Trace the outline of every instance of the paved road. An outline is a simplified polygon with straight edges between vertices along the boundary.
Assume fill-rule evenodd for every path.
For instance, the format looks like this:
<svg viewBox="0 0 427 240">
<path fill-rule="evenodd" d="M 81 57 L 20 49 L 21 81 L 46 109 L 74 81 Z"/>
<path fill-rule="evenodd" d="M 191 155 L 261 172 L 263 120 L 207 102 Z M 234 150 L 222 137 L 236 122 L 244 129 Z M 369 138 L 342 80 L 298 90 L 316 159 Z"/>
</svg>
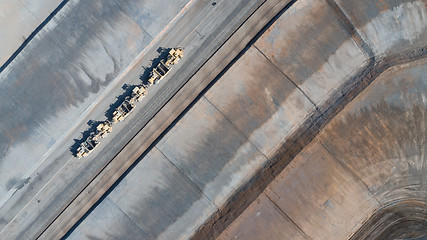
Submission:
<svg viewBox="0 0 427 240">
<path fill-rule="evenodd" d="M 202 2 L 195 8 L 189 7 L 175 23 L 177 32 L 166 32 L 150 49 L 155 50 L 159 47 L 169 47 L 180 45 L 186 48 L 186 56 L 168 78 L 150 91 L 145 103 L 150 105 L 141 104 L 126 122 L 114 128 L 114 138 L 110 137 L 87 159 L 75 162 L 68 149 L 72 142 L 58 142 L 59 147 L 51 148 L 56 150 L 51 153 L 31 178 L 15 185 L 19 188 L 2 209 L 3 224 L 7 223 L 20 209 L 25 203 L 29 202 L 28 206 L 4 229 L 1 236 L 27 238 L 33 233 L 38 234 L 43 227 L 33 225 L 33 221 L 45 227 L 51 220 L 51 212 L 59 212 L 109 160 L 124 146 L 137 152 L 138 144 L 126 144 L 130 138 L 137 133 L 149 118 L 148 113 L 156 112 L 167 100 L 201 65 L 222 43 L 233 30 L 229 26 L 239 26 L 237 15 L 250 13 L 256 6 L 243 1 L 230 3 L 221 2 L 214 6 L 209 2 Z M 352 67 L 359 67 L 354 62 L 364 66 L 367 62 L 365 57 L 372 57 L 371 52 L 363 52 L 366 48 L 349 32 L 336 26 L 347 23 L 345 19 L 335 19 L 326 8 L 325 1 L 314 4 L 309 1 L 301 1 L 301 13 L 292 12 L 288 17 L 292 19 L 305 17 L 304 11 L 317 13 L 316 16 L 322 16 L 322 23 L 329 33 L 322 36 L 319 26 L 314 26 L 308 21 L 299 21 L 299 29 L 291 26 L 285 21 L 275 25 L 264 40 L 255 46 L 295 83 L 311 99 L 311 103 L 318 104 L 329 101 L 327 97 L 350 73 L 354 73 Z M 76 133 L 87 129 L 86 123 L 89 119 L 102 121 L 104 113 L 99 109 L 108 109 L 108 104 L 114 101 L 114 97 L 120 95 L 122 91 L 115 87 L 122 85 L 125 81 L 134 84 L 139 83 L 138 76 L 143 71 L 137 67 L 149 65 L 149 61 L 158 55 L 154 51 L 146 51 L 141 61 L 136 63 L 136 68 L 126 72 L 126 77 L 121 78 L 101 91 L 100 99 L 93 97 L 87 101 L 96 99 L 95 103 L 87 106 L 87 110 L 82 116 L 80 124 L 73 125 L 69 135 L 66 131 L 63 139 L 78 138 Z M 375 35 L 400 33 L 394 29 L 383 28 L 375 28 L 376 21 L 369 22 L 367 29 L 362 18 L 351 19 L 360 33 L 359 37 L 367 42 L 377 55 L 392 50 L 394 45 L 402 45 L 401 38 L 390 38 L 390 48 L 383 48 L 380 43 L 375 41 Z M 416 21 L 417 24 L 412 24 L 415 30 L 404 33 L 406 38 L 403 42 L 419 43 L 425 40 L 415 29 L 423 29 L 423 21 Z M 413 7 L 422 3 L 415 1 L 405 5 L 405 10 L 416 20 L 424 15 Z M 346 17 L 352 18 L 351 9 L 356 8 L 337 1 Z M 297 38 L 292 34 L 283 35 L 279 33 L 282 28 L 289 32 L 303 30 L 304 36 Z M 374 13 L 385 20 L 395 19 L 393 13 Z M 272 44 L 276 43 L 274 36 L 281 37 L 276 46 L 280 51 L 269 51 Z M 297 51 L 293 52 L 293 45 L 299 45 L 306 54 L 301 54 Z M 403 24 L 392 25 L 398 28 L 407 25 L 409 19 L 402 19 Z M 95 64 L 93 72 L 109 67 Z M 166 143 L 161 150 L 167 154 L 168 148 Z M 303 63 L 307 63 L 308 68 L 300 68 Z M 188 23 L 183 27 L 179 27 L 181 22 Z M 218 16 L 230 16 L 230 20 L 226 17 L 219 19 Z M 326 88 L 319 83 L 327 83 Z M 72 183 L 63 188 L 64 183 Z M 104 190 L 93 194 L 103 194 Z M 203 19 L 199 26 L 198 18 Z M 143 134 L 146 128 L 137 134 Z M 345 61 L 352 63 L 349 67 Z M 221 199 L 215 203 L 220 205 Z M 53 175 L 52 180 L 45 184 Z M 109 56 L 109 50 L 104 52 Z M 113 70 L 116 65 L 113 60 Z M 94 76 L 89 71 L 88 76 Z M 334 46 L 326 44 L 332 42 Z M 105 204 L 108 209 L 108 200 Z M 264 153 L 269 151 L 261 149 Z M 349 40 L 350 36 L 355 41 Z M 327 59 L 326 63 L 320 62 Z M 292 66 L 293 62 L 299 63 Z M 38 192 L 43 187 L 42 191 Z"/>
<path fill-rule="evenodd" d="M 231 33 L 235 31 L 245 18 L 251 14 L 262 2 L 250 1 L 221 1 L 214 5 L 206 1 L 197 1 L 188 6 L 168 30 L 150 46 L 149 50 L 143 52 L 143 56 L 125 76 L 104 90 L 104 94 L 86 109 L 85 113 L 74 126 L 70 127 L 70 131 L 63 134 L 64 141 L 56 144 L 45 157 L 42 164 L 36 169 L 28 182 L 2 207 L 1 212 L 4 225 L 13 218 L 12 222 L 7 225 L 0 234 L 3 237 L 31 238 L 38 235 L 57 213 L 73 199 L 89 181 L 129 140 L 164 104 L 224 42 Z M 90 120 L 103 120 L 107 109 L 123 91 L 120 87 L 124 84 L 140 84 L 139 76 L 145 71 L 139 66 L 150 66 L 150 60 L 158 56 L 156 50 L 160 47 L 173 47 L 179 46 L 185 48 L 185 57 L 166 79 L 156 86 L 152 87 L 144 100 L 126 121 L 115 126 L 112 133 L 88 158 L 78 161 L 71 155 L 70 148 L 73 144 L 73 140 L 80 137 L 79 133 L 87 129 L 86 123 Z"/>
<path fill-rule="evenodd" d="M 379 58 L 375 69 L 371 64 L 372 51 L 366 51 L 374 44 L 365 45 L 356 33 L 348 30 L 353 27 L 343 25 L 349 22 L 343 15 L 333 11 L 328 2 L 299 1 L 293 6 L 299 10 L 286 12 L 255 44 L 255 48 L 250 48 L 208 92 L 155 147 L 84 221 L 71 236 L 77 239 L 83 236 L 118 236 L 122 231 L 114 231 L 113 225 L 130 219 L 134 221 L 124 225 L 143 235 L 162 232 L 166 220 L 162 214 L 182 217 L 187 220 L 199 220 L 188 225 L 192 228 L 201 222 L 198 218 L 211 214 L 215 207 L 220 208 L 230 195 L 230 189 L 249 189 L 246 197 L 238 190 L 234 198 L 247 203 L 253 190 L 251 184 L 238 188 L 257 167 L 266 161 L 260 153 L 268 155 L 270 149 L 296 125 L 312 110 L 309 99 L 322 111 L 322 118 L 326 119 L 338 111 L 369 82 L 391 65 L 423 57 L 425 52 L 422 48 L 401 52 L 386 59 Z M 336 161 L 315 139 L 295 160 L 266 194 L 262 194 L 259 201 L 271 215 L 261 218 L 267 226 L 284 224 L 287 228 L 273 227 L 273 231 L 263 229 L 259 232 L 249 224 L 257 224 L 256 217 L 249 215 L 242 227 L 227 237 L 232 238 L 241 233 L 246 237 L 259 238 L 264 234 L 278 237 L 285 236 L 303 239 L 307 237 L 329 239 L 333 236 L 345 237 L 351 235 L 353 230 L 380 206 L 366 187 Z M 218 225 L 229 222 L 241 206 L 232 202 L 231 206 L 223 207 L 231 213 L 219 217 L 210 233 L 217 231 Z M 314 27 L 309 20 L 295 22 L 296 27 L 288 24 L 291 19 L 305 18 L 309 12 L 316 12 L 316 17 L 323 19 Z M 272 155 L 271 161 L 282 159 L 278 165 L 285 164 L 298 148 L 298 142 L 296 149 L 277 156 Z M 158 180 L 158 186 L 150 180 L 149 170 L 154 161 L 162 166 L 153 169 Z M 293 54 L 292 50 L 297 51 L 299 45 L 299 51 L 315 51 L 315 57 L 305 54 Z M 154 223 L 147 220 L 151 213 L 162 218 L 164 222 L 156 219 Z M 105 218 L 111 214 L 107 209 L 114 209 L 117 220 Z M 284 139 L 283 144 L 292 150 L 293 137 L 288 141 Z M 319 26 L 335 32 L 323 36 Z M 189 192 L 185 202 L 175 201 L 183 198 L 181 191 Z M 197 185 L 196 191 L 190 191 L 182 186 Z M 300 89 L 289 86 L 288 75 Z M 351 152 L 343 155 L 351 155 L 352 143 L 351 138 L 346 148 Z M 339 136 L 332 136 L 329 140 L 332 147 Z M 99 225 L 106 227 L 94 232 L 90 229 Z M 184 174 L 189 179 L 173 182 Z M 290 65 L 293 61 L 307 64 L 302 69 L 300 64 Z M 414 41 L 422 44 L 423 38 L 414 37 Z M 283 211 L 292 216 L 292 220 L 283 216 Z M 263 179 L 271 181 L 271 175 L 264 175 Z M 348 95 L 348 86 L 356 86 Z M 414 19 L 421 16 L 416 12 L 412 12 Z M 252 209 L 252 214 L 262 214 L 257 210 Z M 300 214 L 298 209 L 311 209 Z M 180 212 L 200 214 L 180 215 Z M 200 235 L 201 240 L 211 235 Z M 410 122 L 424 122 L 420 120 L 414 121 L 409 117 Z M 267 83 L 259 86 L 261 79 Z M 319 63 L 316 59 L 328 59 Z M 347 134 L 348 128 L 340 128 Z M 325 41 L 335 45 L 324 45 Z M 253 180 L 257 181 L 259 176 L 255 175 Z M 357 165 L 357 157 L 354 163 L 348 165 Z M 298 191 L 301 187 L 308 191 Z M 157 228 L 149 228 L 153 223 Z M 307 98 L 301 96 L 302 90 Z M 381 121 L 375 128 L 382 126 Z M 309 129 L 315 133 L 318 129 Z M 311 171 L 309 177 L 304 174 Z M 164 209 L 157 209 L 160 204 Z M 352 126 L 360 122 L 360 118 Z M 281 31 L 295 34 L 285 34 Z M 419 100 L 423 97 L 414 97 Z"/>
<path fill-rule="evenodd" d="M 128 80 L 118 77 L 147 45 L 152 39 L 148 32 L 154 36 L 158 35 L 168 22 L 172 20 L 188 1 L 175 1 L 166 8 L 160 7 L 156 4 L 133 1 L 120 2 L 120 7 L 113 1 L 105 1 L 81 2 L 76 0 L 68 3 L 38 34 L 36 40 L 31 42 L 20 54 L 0 75 L 0 88 L 2 103 L 2 111 L 9 114 L 0 116 L 1 174 L 1 230 L 19 212 L 66 162 L 73 159 L 70 148 L 74 143 L 74 139 L 81 139 L 80 133 L 89 127 L 85 124 L 90 120 L 103 120 L 105 112 L 108 108 L 122 92 L 121 86 Z M 105 96 L 109 97 L 100 107 L 93 110 L 97 101 L 102 101 Z M 151 14 L 157 11 L 157 18 L 146 18 L 147 14 Z M 147 55 L 146 66 L 156 54 Z M 143 11 L 132 12 L 136 6 L 142 7 Z M 149 25 L 152 30 L 145 30 L 139 26 Z M 138 77 L 130 78 L 134 83 L 140 81 Z M 94 117 L 87 115 L 95 111 Z M 96 12 L 97 16 L 90 12 Z"/>
<path fill-rule="evenodd" d="M 350 34 L 343 29 L 339 20 L 330 14 L 328 6 L 324 3 L 297 2 L 295 8 L 301 10 L 285 12 L 269 30 L 264 33 L 224 75 L 156 145 L 141 161 L 83 221 L 70 236 L 73 239 L 96 237 L 101 238 L 107 237 L 118 238 L 126 231 L 131 229 L 138 237 L 168 239 L 175 233 L 177 238 L 188 236 L 204 220 L 222 208 L 229 209 L 226 203 L 256 171 L 274 157 L 274 147 L 286 144 L 288 138 L 300 130 L 299 125 L 316 110 L 313 104 L 330 100 L 330 94 L 349 80 L 348 73 L 360 70 L 359 66 L 365 59 L 357 44 L 352 42 Z M 312 9 L 316 9 L 318 17 L 323 16 L 323 21 L 318 21 L 316 26 L 311 25 L 309 20 L 288 24 L 293 19 L 304 18 Z M 306 54 L 293 54 L 294 52 L 305 51 L 307 46 L 311 49 L 316 49 L 316 58 Z M 305 63 L 304 67 L 290 64 L 293 62 Z M 324 28 L 334 33 L 321 35 Z M 230 217 L 222 218 L 216 228 Z M 324 45 L 323 42 L 333 42 L 335 45 Z M 96 226 L 102 226 L 96 231 L 91 230 Z M 184 220 L 188 228 L 182 227 Z M 200 239 L 206 239 L 207 235 L 202 235 Z M 319 59 L 329 59 L 322 63 Z M 292 82 L 286 75 L 292 76 Z M 236 209 L 232 208 L 231 212 L 235 213 Z M 282 34 L 288 31 L 293 34 Z M 303 77 L 310 76 L 309 80 Z M 118 218 L 107 217 L 112 215 Z"/>
<path fill-rule="evenodd" d="M 51 20 L 4 71 L 0 72 L 0 110 L 5 113 L 0 116 L 0 197 L 0 205 L 9 204 L 8 208 L 18 205 L 10 202 L 10 197 L 17 199 L 31 181 L 37 177 L 35 170 L 42 164 L 52 164 L 47 157 L 59 146 L 64 145 L 73 146 L 73 139 L 70 144 L 63 142 L 67 137 L 81 139 L 79 135 L 87 126 L 75 129 L 78 124 L 89 119 L 83 119 L 106 93 L 110 98 L 108 105 L 115 101 L 114 97 L 121 94 L 123 84 L 120 80 L 120 74 L 125 71 L 139 53 L 144 50 L 155 36 L 181 11 L 187 1 L 175 1 L 166 8 L 153 9 L 152 3 L 144 3 L 140 1 L 121 1 L 120 7 L 113 1 L 96 1 L 88 2 L 75 0 L 64 6 L 59 14 L 55 15 Z M 45 182 L 57 171 L 51 168 L 50 173 L 42 175 Z M 127 9 L 134 9 L 136 5 L 144 9 L 134 14 Z M 6 217 L 0 224 L 2 229 L 10 217 Z M 156 13 L 157 18 L 147 18 L 147 14 Z M 146 30 L 141 26 L 150 26 L 152 30 Z M 116 89 L 117 93 L 108 94 L 112 89 Z M 94 120 L 103 119 L 99 116 L 90 119 Z M 156 25 L 159 31 L 152 31 Z M 61 167 L 65 162 L 61 162 L 57 167 Z M 32 198 L 34 195 L 22 194 Z M 94 16 L 91 11 L 97 12 Z"/>
</svg>

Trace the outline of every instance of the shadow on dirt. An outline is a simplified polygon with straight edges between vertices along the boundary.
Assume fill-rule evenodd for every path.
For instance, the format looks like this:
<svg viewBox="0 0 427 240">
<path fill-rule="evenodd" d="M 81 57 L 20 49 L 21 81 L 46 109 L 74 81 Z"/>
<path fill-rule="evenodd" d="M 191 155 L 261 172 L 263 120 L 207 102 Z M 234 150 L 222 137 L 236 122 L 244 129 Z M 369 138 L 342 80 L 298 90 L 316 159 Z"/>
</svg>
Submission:
<svg viewBox="0 0 427 240">
<path fill-rule="evenodd" d="M 82 132 L 82 138 L 78 139 L 74 139 L 74 143 L 75 142 L 70 148 L 70 150 L 74 156 L 76 156 L 78 147 L 82 144 L 81 143 L 85 142 L 86 140 L 92 132 L 95 132 L 96 128 L 102 121 L 96 121 L 90 120 L 86 123 L 90 126 L 89 127 L 86 131 Z"/>
<path fill-rule="evenodd" d="M 164 48 L 160 47 L 156 50 L 159 54 L 159 56 L 151 61 L 151 66 L 146 68 L 144 68 L 144 72 L 139 76 L 139 78 L 144 86 L 149 86 L 148 80 L 153 69 L 159 64 L 162 59 L 166 59 L 167 56 L 169 52 L 172 48 Z"/>
<path fill-rule="evenodd" d="M 165 48 L 159 47 L 157 50 L 159 56 L 151 61 L 151 66 L 146 68 L 144 67 L 144 71 L 139 77 L 143 86 L 147 88 L 149 86 L 148 79 L 153 69 L 159 64 L 162 59 L 166 59 L 167 55 L 171 48 Z M 108 120 L 112 119 L 115 109 L 121 105 L 124 101 L 126 97 L 131 95 L 133 88 L 140 85 L 123 84 L 122 88 L 124 91 L 122 94 L 116 97 L 116 101 L 114 103 L 110 104 L 109 108 L 105 111 L 105 115 Z M 90 126 L 86 131 L 82 132 L 82 138 L 78 139 L 74 139 L 75 143 L 70 147 L 70 150 L 74 156 L 76 156 L 78 147 L 88 138 L 91 133 L 96 131 L 97 125 L 103 121 L 97 121 L 91 120 L 86 123 Z"/>
</svg>

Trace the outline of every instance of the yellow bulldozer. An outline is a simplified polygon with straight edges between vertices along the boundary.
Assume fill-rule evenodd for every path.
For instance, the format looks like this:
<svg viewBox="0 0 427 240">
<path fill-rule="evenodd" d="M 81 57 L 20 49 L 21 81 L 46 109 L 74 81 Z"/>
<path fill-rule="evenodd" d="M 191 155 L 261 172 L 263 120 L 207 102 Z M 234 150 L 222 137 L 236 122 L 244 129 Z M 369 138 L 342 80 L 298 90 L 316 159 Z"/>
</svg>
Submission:
<svg viewBox="0 0 427 240">
<path fill-rule="evenodd" d="M 115 123 L 119 121 L 123 121 L 126 117 L 127 116 L 133 111 L 135 107 L 135 103 L 134 102 L 130 96 L 127 96 L 120 106 L 116 108 L 117 109 L 113 112 L 113 116 L 112 120 L 114 124 Z"/>
<path fill-rule="evenodd" d="M 92 152 L 95 147 L 100 143 L 100 139 L 106 137 L 112 130 L 112 123 L 107 120 L 106 121 L 99 123 L 97 127 L 96 126 L 96 131 L 91 133 L 85 142 L 81 143 L 81 144 L 77 150 L 77 154 L 76 155 L 78 158 L 85 157 L 91 152 Z"/>
<path fill-rule="evenodd" d="M 181 48 L 174 48 L 170 50 L 166 59 L 162 59 L 158 65 L 152 71 L 148 80 L 148 81 L 150 85 L 155 84 L 156 84 L 164 77 L 165 77 L 170 70 L 172 65 L 177 64 L 179 60 L 183 57 L 183 49 Z"/>
<path fill-rule="evenodd" d="M 111 121 L 107 120 L 98 124 L 95 131 L 90 133 L 89 137 L 85 141 L 81 143 L 77 150 L 76 156 L 79 158 L 89 155 L 100 142 L 100 138 L 105 138 L 112 130 L 112 124 L 117 122 L 122 121 L 134 110 L 136 102 L 140 102 L 146 94 L 147 90 L 144 85 L 140 85 L 133 88 L 131 95 L 127 96 L 123 102 L 116 108 L 113 114 Z M 173 65 L 177 64 L 179 60 L 183 57 L 183 48 L 172 48 L 168 53 L 167 57 L 161 60 L 159 64 L 153 69 L 148 80 L 150 85 L 158 83 L 161 79 L 167 75 Z"/>
<path fill-rule="evenodd" d="M 168 54 L 167 59 L 165 64 L 168 65 L 173 65 L 177 64 L 179 60 L 183 57 L 183 49 L 181 48 L 174 48 L 170 50 Z"/>
<path fill-rule="evenodd" d="M 92 132 L 90 136 L 86 139 L 86 141 L 81 144 L 77 150 L 77 154 L 76 155 L 78 158 L 85 157 L 91 152 L 92 152 L 95 147 L 99 144 L 99 139 L 98 141 L 95 137 L 94 139 L 94 133 Z"/>
<path fill-rule="evenodd" d="M 97 126 L 96 131 L 96 135 L 98 135 L 102 138 L 105 138 L 112 130 L 112 123 L 110 121 L 106 120 L 107 121 L 102 122 Z"/>
<path fill-rule="evenodd" d="M 140 85 L 141 86 L 137 86 L 133 88 L 131 96 L 132 101 L 140 102 L 142 100 L 146 93 L 146 90 L 144 86 Z"/>
</svg>

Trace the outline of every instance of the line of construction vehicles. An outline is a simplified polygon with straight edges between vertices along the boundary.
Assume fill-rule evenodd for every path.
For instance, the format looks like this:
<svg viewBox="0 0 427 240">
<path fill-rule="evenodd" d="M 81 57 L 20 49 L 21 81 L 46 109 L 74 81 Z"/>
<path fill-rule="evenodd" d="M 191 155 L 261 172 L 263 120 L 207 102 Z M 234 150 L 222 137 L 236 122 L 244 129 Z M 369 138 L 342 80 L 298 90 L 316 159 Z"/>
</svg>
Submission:
<svg viewBox="0 0 427 240">
<path fill-rule="evenodd" d="M 183 48 L 173 48 L 168 53 L 167 58 L 160 60 L 159 64 L 152 69 L 148 81 L 148 85 L 141 84 L 133 88 L 131 94 L 125 97 L 124 101 L 117 107 L 113 113 L 111 120 L 108 119 L 98 124 L 95 131 L 91 132 L 86 140 L 79 145 L 75 156 L 79 158 L 88 156 L 100 142 L 101 139 L 106 137 L 112 130 L 112 126 L 113 124 L 124 120 L 136 107 L 136 103 L 141 101 L 146 94 L 148 87 L 157 83 L 168 74 L 172 66 L 178 63 L 178 62 L 183 56 Z"/>
</svg>

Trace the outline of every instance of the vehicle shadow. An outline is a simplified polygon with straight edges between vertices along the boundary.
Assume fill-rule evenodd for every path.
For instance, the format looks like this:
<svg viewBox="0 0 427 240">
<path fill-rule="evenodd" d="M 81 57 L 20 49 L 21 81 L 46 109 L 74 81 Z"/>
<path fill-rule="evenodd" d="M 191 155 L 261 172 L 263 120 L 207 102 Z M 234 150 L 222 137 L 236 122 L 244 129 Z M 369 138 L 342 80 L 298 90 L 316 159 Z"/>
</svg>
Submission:
<svg viewBox="0 0 427 240">
<path fill-rule="evenodd" d="M 91 133 L 96 131 L 96 127 L 103 121 L 96 121 L 90 120 L 86 123 L 89 127 L 86 131 L 82 132 L 82 137 L 79 139 L 74 139 L 74 143 L 70 148 L 71 153 L 75 156 L 76 156 L 78 147 L 82 144 L 81 143 L 85 142 L 88 137 L 89 137 Z"/>
<path fill-rule="evenodd" d="M 124 101 L 127 96 L 130 96 L 134 87 L 139 86 L 137 85 L 124 84 L 122 87 L 122 88 L 124 91 L 122 94 L 116 97 L 116 101 L 114 103 L 110 104 L 109 108 L 105 111 L 105 115 L 107 119 L 111 121 L 114 112 L 116 108 L 120 106 Z"/>
<path fill-rule="evenodd" d="M 144 72 L 139 76 L 139 78 L 144 86 L 149 86 L 149 84 L 148 80 L 153 69 L 159 64 L 162 59 L 166 59 L 167 56 L 169 52 L 172 48 L 164 48 L 160 47 L 156 50 L 159 54 L 159 56 L 151 61 L 151 66 L 146 68 L 144 68 Z"/>
<path fill-rule="evenodd" d="M 157 65 L 161 60 L 166 58 L 171 48 L 164 48 L 160 47 L 156 50 L 159 54 L 159 56 L 151 61 L 151 66 L 147 68 L 143 68 L 145 69 L 143 73 L 139 76 L 142 85 L 147 88 L 149 86 L 148 79 L 153 68 L 157 66 Z M 130 96 L 134 87 L 139 86 L 137 85 L 132 85 L 126 84 L 121 87 L 125 90 L 121 95 L 120 95 L 116 97 L 116 101 L 110 105 L 109 109 L 106 110 L 105 115 L 107 119 L 111 120 L 115 109 L 121 105 L 127 96 Z"/>
<path fill-rule="evenodd" d="M 144 68 L 144 72 L 139 76 L 142 85 L 147 88 L 149 86 L 148 79 L 153 69 L 159 64 L 161 60 L 166 58 L 171 48 L 165 48 L 159 47 L 157 50 L 159 56 L 151 61 L 151 67 Z M 121 88 L 125 91 L 123 93 L 116 97 L 116 101 L 114 103 L 110 104 L 109 108 L 105 112 L 105 117 L 111 121 L 113 116 L 114 111 L 123 103 L 126 97 L 131 95 L 132 91 L 137 85 L 124 84 Z M 74 156 L 76 156 L 78 147 L 88 138 L 91 133 L 96 131 L 96 127 L 103 121 L 95 121 L 91 120 L 86 123 L 90 126 L 86 131 L 82 132 L 82 138 L 78 139 L 74 139 L 74 144 L 70 148 L 70 150 Z"/>
</svg>

